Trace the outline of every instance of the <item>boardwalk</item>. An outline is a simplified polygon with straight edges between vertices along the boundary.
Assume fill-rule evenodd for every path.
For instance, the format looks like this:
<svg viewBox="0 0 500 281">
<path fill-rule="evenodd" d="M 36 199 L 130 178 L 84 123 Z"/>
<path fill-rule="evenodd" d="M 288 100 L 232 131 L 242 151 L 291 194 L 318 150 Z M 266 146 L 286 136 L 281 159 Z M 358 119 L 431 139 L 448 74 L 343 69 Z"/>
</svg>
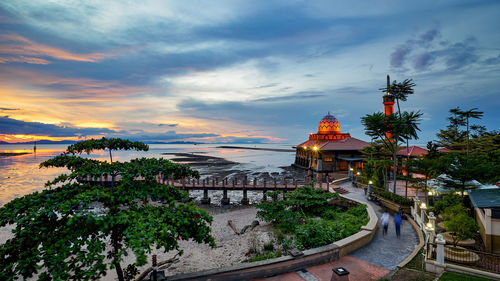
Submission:
<svg viewBox="0 0 500 281">
<path fill-rule="evenodd" d="M 247 193 L 249 191 L 263 191 L 263 201 L 267 200 L 266 192 L 274 191 L 290 192 L 303 185 L 298 183 L 297 179 L 289 179 L 283 178 L 280 182 L 276 177 L 269 184 L 266 179 L 260 180 L 256 178 L 250 181 L 246 175 L 243 179 L 234 178 L 230 179 L 226 178 L 220 180 L 217 177 L 201 179 L 191 178 L 175 180 L 158 175 L 155 178 L 159 183 L 180 188 L 189 192 L 189 190 L 203 190 L 203 197 L 200 201 L 204 204 L 210 204 L 211 200 L 208 194 L 208 190 L 219 190 L 223 192 L 223 196 L 221 200 L 221 205 L 227 205 L 231 202 L 227 195 L 228 191 L 242 190 L 243 194 L 243 199 L 239 202 L 244 205 L 249 204 Z M 340 179 L 330 182 L 328 178 L 326 183 L 315 183 L 315 188 L 320 188 L 328 192 L 333 191 L 344 194 L 349 192 L 347 190 L 337 185 L 347 180 L 347 178 Z M 112 181 L 110 176 L 104 175 L 95 179 L 88 177 L 78 181 L 88 182 L 92 184 L 111 185 Z M 310 179 L 306 177 L 303 181 L 307 184 L 311 183 Z M 119 181 L 121 176 L 117 176 L 114 181 Z M 140 177 L 138 180 L 142 180 Z"/>
</svg>

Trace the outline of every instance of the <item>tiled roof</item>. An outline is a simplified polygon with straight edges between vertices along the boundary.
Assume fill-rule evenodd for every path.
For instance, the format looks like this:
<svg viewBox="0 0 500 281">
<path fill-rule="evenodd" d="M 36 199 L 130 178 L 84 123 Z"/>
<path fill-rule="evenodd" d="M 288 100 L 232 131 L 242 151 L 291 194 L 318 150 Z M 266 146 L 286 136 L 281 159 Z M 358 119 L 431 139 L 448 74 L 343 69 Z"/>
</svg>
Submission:
<svg viewBox="0 0 500 281">
<path fill-rule="evenodd" d="M 417 156 L 429 154 L 427 150 L 417 146 L 411 146 L 407 148 L 409 149 L 405 148 L 399 150 L 398 155 L 404 156 L 408 156 L 407 155 L 416 157 Z"/>
</svg>

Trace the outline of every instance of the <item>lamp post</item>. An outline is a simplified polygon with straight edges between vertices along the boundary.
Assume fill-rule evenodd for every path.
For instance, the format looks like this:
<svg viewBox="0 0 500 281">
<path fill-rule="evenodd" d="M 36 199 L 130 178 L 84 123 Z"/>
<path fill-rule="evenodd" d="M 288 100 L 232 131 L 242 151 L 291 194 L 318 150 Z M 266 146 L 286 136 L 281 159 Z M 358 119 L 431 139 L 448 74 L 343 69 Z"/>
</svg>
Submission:
<svg viewBox="0 0 500 281">
<path fill-rule="evenodd" d="M 350 166 L 350 161 L 349 163 L 349 171 L 348 175 L 350 180 L 353 181 L 353 170 L 355 170 L 351 167 Z"/>
</svg>

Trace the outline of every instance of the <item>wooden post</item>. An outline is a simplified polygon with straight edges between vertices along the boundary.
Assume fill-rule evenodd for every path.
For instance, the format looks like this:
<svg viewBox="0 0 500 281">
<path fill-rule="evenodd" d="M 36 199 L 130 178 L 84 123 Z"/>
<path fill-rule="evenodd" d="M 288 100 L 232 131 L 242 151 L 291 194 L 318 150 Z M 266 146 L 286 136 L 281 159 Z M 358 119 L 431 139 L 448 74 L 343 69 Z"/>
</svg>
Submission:
<svg viewBox="0 0 500 281">
<path fill-rule="evenodd" d="M 234 189 L 235 185 L 235 180 L 233 177 L 232 182 L 232 186 Z"/>
<path fill-rule="evenodd" d="M 192 187 L 195 188 L 196 184 L 194 177 L 192 180 Z"/>
<path fill-rule="evenodd" d="M 202 185 L 205 189 L 206 185 L 206 181 L 205 183 L 206 179 L 203 179 L 202 184 Z"/>
<path fill-rule="evenodd" d="M 277 188 L 277 180 L 278 179 L 274 178 L 274 188 Z"/>
<path fill-rule="evenodd" d="M 223 197 L 221 201 L 221 204 L 224 205 L 229 205 L 230 201 L 230 200 L 227 196 L 227 189 L 223 189 Z"/>
<path fill-rule="evenodd" d="M 264 189 L 263 192 L 263 201 L 267 201 L 266 189 Z"/>
<path fill-rule="evenodd" d="M 296 189 L 298 187 L 298 183 L 297 179 L 294 179 L 294 185 Z"/>
<path fill-rule="evenodd" d="M 200 180 L 201 179 L 197 178 L 197 183 L 198 187 L 200 184 Z"/>
<path fill-rule="evenodd" d="M 248 182 L 248 179 L 246 174 L 244 177 L 243 186 L 246 186 Z"/>
<path fill-rule="evenodd" d="M 222 180 L 222 187 L 225 188 L 226 184 L 225 178 L 223 179 Z"/>
<path fill-rule="evenodd" d="M 208 190 L 206 187 L 203 191 L 203 198 L 201 199 L 201 203 L 204 204 L 210 204 L 211 199 L 208 195 Z M 205 180 L 203 180 L 203 183 L 205 183 Z"/>
<path fill-rule="evenodd" d="M 264 178 L 264 183 L 263 184 L 265 189 L 267 184 L 265 183 L 267 182 L 266 178 Z"/>
<path fill-rule="evenodd" d="M 216 179 L 212 178 L 212 187 L 215 188 L 215 180 Z"/>
<path fill-rule="evenodd" d="M 257 180 L 255 177 L 253 180 L 253 187 L 256 188 Z"/>
<path fill-rule="evenodd" d="M 243 205 L 247 205 L 249 204 L 249 200 L 247 194 L 247 189 L 245 188 L 243 188 L 243 197 L 241 201 L 242 206 Z"/>
</svg>

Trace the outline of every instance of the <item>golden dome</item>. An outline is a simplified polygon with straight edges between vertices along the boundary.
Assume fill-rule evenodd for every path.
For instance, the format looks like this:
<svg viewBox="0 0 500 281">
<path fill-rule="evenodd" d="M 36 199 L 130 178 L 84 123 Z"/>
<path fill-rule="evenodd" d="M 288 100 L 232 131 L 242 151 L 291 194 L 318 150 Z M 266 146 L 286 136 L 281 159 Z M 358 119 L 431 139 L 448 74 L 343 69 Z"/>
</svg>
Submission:
<svg viewBox="0 0 500 281">
<path fill-rule="evenodd" d="M 320 121 L 318 128 L 318 134 L 341 134 L 339 122 L 338 121 L 334 116 L 329 113 Z"/>
</svg>

